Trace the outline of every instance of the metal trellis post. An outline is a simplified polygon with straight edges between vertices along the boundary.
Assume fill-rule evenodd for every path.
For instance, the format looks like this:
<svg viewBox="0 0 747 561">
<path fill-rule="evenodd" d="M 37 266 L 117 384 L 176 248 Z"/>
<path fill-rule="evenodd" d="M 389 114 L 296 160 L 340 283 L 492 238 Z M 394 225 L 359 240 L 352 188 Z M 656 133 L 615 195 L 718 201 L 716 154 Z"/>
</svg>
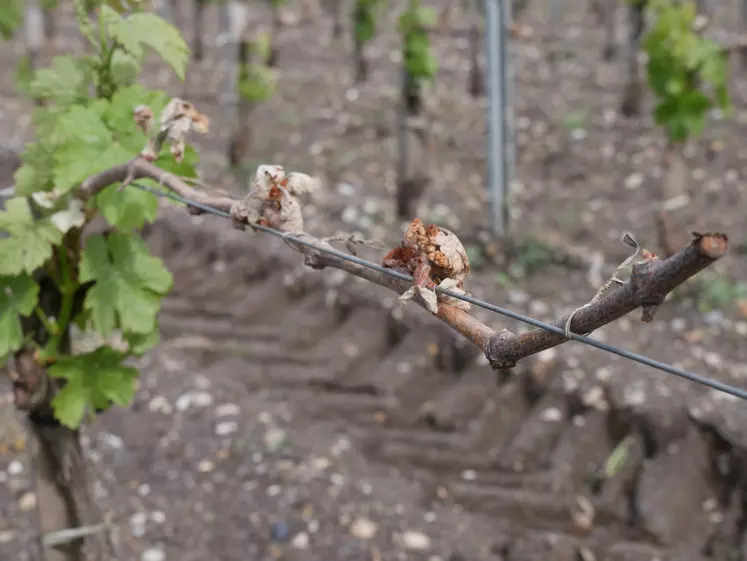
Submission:
<svg viewBox="0 0 747 561">
<path fill-rule="evenodd" d="M 44 31 L 43 16 L 41 6 L 38 0 L 27 0 L 26 11 L 24 22 L 25 28 L 25 40 L 31 62 L 33 68 L 35 68 L 38 61 L 38 54 L 44 43 Z"/>
<path fill-rule="evenodd" d="M 560 21 L 562 11 L 561 0 L 548 0 L 549 5 L 548 8 L 548 19 L 551 24 L 556 24 Z"/>
<path fill-rule="evenodd" d="M 246 27 L 249 16 L 248 6 L 242 1 L 232 0 L 220 5 L 219 17 L 220 33 L 220 41 L 223 52 L 221 61 L 225 74 L 224 86 L 219 96 L 220 102 L 231 106 L 232 116 L 231 122 L 237 122 L 238 116 L 238 46 Z"/>
<path fill-rule="evenodd" d="M 510 4 L 508 0 L 485 0 L 486 28 L 486 56 L 488 107 L 487 115 L 488 123 L 487 157 L 491 210 L 491 227 L 495 235 L 501 237 L 505 236 L 508 228 L 508 194 L 513 156 L 510 146 L 510 121 L 509 100 L 511 89 L 506 82 L 510 81 L 507 71 L 507 33 L 510 14 Z"/>
</svg>

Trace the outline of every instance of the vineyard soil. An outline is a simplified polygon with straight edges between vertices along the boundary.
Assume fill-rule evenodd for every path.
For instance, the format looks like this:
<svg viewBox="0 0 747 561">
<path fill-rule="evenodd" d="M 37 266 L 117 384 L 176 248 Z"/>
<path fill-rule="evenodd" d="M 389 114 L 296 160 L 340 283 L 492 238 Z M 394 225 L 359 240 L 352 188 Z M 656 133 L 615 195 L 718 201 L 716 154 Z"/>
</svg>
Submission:
<svg viewBox="0 0 747 561">
<path fill-rule="evenodd" d="M 558 560 L 747 559 L 743 463 L 747 456 L 747 433 L 742 403 L 665 374 L 572 342 L 524 362 L 508 375 L 499 375 L 413 303 L 393 312 L 396 295 L 328 271 L 304 270 L 300 257 L 279 241 L 261 234 L 240 233 L 219 217 L 194 217 L 168 206 L 147 233 L 148 243 L 165 259 L 177 282 L 161 317 L 162 344 L 141 361 L 142 383 L 131 412 L 112 410 L 85 431 L 102 483 L 102 503 L 112 515 L 123 559 L 213 560 Z M 513 268 L 489 262 L 496 248 L 480 240 L 485 226 L 484 100 L 469 99 L 466 24 L 459 21 L 433 39 L 441 69 L 426 104 L 434 139 L 433 180 L 424 197 L 420 218 L 450 227 L 465 242 L 475 267 L 466 287 L 477 296 L 543 320 L 557 317 L 586 302 L 628 253 L 620 238 L 628 230 L 646 247 L 658 252 L 654 202 L 662 179 L 663 140 L 649 120 L 622 120 L 618 115 L 623 61 L 600 63 L 604 36 L 583 9 L 564 14 L 563 37 L 553 36 L 536 0 L 522 21 L 532 33 L 515 44 L 517 152 L 513 230 L 519 243 Z M 270 162 L 324 177 L 325 190 L 306 206 L 306 229 L 321 237 L 344 229 L 395 245 L 404 228 L 393 219 L 397 80 L 395 14 L 389 12 L 369 50 L 371 81 L 352 89 L 353 63 L 347 39 L 333 43 L 329 16 L 307 17 L 292 8 L 278 36 L 279 93 L 255 112 L 251 167 Z M 722 296 L 737 281 L 747 279 L 745 228 L 747 154 L 740 137 L 747 118 L 747 84 L 736 63 L 733 79 L 734 116 L 713 122 L 702 139 L 688 148 L 684 171 L 669 181 L 689 203 L 671 214 L 682 245 L 689 230 L 726 232 L 733 248 L 724 260 L 672 296 L 649 325 L 632 315 L 594 333 L 595 338 L 743 387 L 747 382 L 747 305 Z M 211 120 L 211 134 L 197 139 L 206 182 L 238 192 L 224 155 L 233 115 L 219 94 L 225 77 L 218 46 L 216 9 L 205 11 L 206 57 L 189 71 L 186 90 L 155 66 L 147 81 L 193 101 Z M 22 425 L 6 392 L 0 398 L 0 559 L 36 559 L 34 499 Z M 29 137 L 30 105 L 13 93 L 13 69 L 22 49 L 22 42 L 0 44 L 2 150 L 17 151 Z M 57 52 L 78 48 L 70 12 L 59 16 Z M 624 459 L 616 476 L 601 484 L 598 473 L 620 442 L 615 457 Z M 737 2 L 724 2 L 715 25 L 728 28 L 737 19 Z M 180 2 L 176 21 L 189 37 L 192 2 Z M 497 328 L 522 329 L 515 321 L 474 311 Z M 0 166 L 0 188 L 11 182 L 11 162 Z M 270 25 L 264 12 L 254 19 Z"/>
</svg>

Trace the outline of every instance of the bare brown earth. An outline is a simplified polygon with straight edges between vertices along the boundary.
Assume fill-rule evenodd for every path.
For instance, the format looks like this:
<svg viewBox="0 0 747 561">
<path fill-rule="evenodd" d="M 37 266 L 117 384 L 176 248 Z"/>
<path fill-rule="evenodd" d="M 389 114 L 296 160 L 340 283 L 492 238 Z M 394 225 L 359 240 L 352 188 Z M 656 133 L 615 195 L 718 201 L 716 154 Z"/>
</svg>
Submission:
<svg viewBox="0 0 747 561">
<path fill-rule="evenodd" d="M 511 376 L 499 377 L 473 352 L 412 304 L 395 311 L 394 295 L 334 273 L 303 270 L 300 257 L 276 239 L 231 230 L 225 221 L 166 208 L 146 238 L 175 274 L 176 284 L 162 315 L 163 344 L 141 361 L 142 385 L 130 410 L 109 412 L 85 431 L 103 481 L 102 502 L 112 514 L 124 559 L 168 560 L 562 560 L 747 560 L 744 405 L 733 398 L 573 342 L 522 363 Z M 434 186 L 427 192 L 420 216 L 452 228 L 468 244 L 476 271 L 468 287 L 477 296 L 542 319 L 556 317 L 587 301 L 627 252 L 619 237 L 626 231 L 657 252 L 653 202 L 661 175 L 662 139 L 649 120 L 623 121 L 617 117 L 623 63 L 601 64 L 602 32 L 582 10 L 566 12 L 562 40 L 552 41 L 538 1 L 525 17 L 534 37 L 516 42 L 517 177 L 513 225 L 526 275 L 480 261 L 479 231 L 485 226 L 484 102 L 466 96 L 466 38 L 459 31 L 443 32 L 435 40 L 442 68 L 427 103 L 437 138 Z M 291 20 L 280 32 L 280 92 L 256 114 L 253 163 L 278 163 L 325 178 L 325 191 L 306 207 L 308 230 L 318 235 L 357 230 L 392 245 L 403 231 L 393 218 L 396 63 L 393 13 L 368 51 L 373 73 L 370 83 L 352 89 L 348 39 L 332 44 L 330 18 Z M 728 233 L 732 249 L 721 263 L 669 299 L 653 324 L 641 324 L 635 314 L 594 333 L 595 338 L 744 387 L 747 319 L 736 300 L 706 312 L 696 307 L 716 278 L 747 281 L 745 257 L 745 80 L 734 64 L 735 115 L 713 123 L 688 152 L 686 173 L 678 185 L 691 200 L 676 216 L 684 244 L 688 229 Z M 0 560 L 37 558 L 33 493 L 22 431 L 7 396 L 0 408 Z M 223 153 L 231 117 L 214 98 L 221 80 L 216 48 L 208 43 L 208 61 L 190 71 L 187 94 L 214 122 L 210 136 L 198 140 L 206 181 L 231 187 Z M 8 43 L 0 49 L 3 149 L 17 150 L 28 137 L 28 104 L 14 97 L 10 72 L 21 46 Z M 619 474 L 602 485 L 594 478 L 618 442 L 627 450 Z M 724 2 L 716 25 L 731 29 L 737 13 L 736 2 Z M 69 13 L 61 14 L 58 50 L 71 49 Z M 165 73 L 150 72 L 146 81 L 185 94 Z M 475 312 L 497 327 L 525 329 L 509 319 Z M 207 13 L 206 35 L 215 36 L 217 18 Z M 189 18 L 186 1 L 176 21 L 183 25 Z"/>
</svg>

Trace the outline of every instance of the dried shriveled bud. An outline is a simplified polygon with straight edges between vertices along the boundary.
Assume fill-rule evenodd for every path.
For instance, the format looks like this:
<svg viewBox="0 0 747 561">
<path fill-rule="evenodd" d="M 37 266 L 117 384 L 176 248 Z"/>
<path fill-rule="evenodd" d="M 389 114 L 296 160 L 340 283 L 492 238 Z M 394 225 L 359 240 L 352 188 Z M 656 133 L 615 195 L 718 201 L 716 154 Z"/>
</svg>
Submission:
<svg viewBox="0 0 747 561">
<path fill-rule="evenodd" d="M 198 111 L 193 104 L 178 98 L 173 98 L 162 111 L 160 117 L 160 127 L 159 132 L 155 139 L 150 140 L 141 154 L 141 156 L 151 161 L 155 159 L 160 151 L 164 141 L 171 145 L 171 153 L 178 162 L 182 161 L 186 146 L 186 135 L 193 130 L 199 133 L 206 133 L 209 128 L 209 119 Z"/>
<path fill-rule="evenodd" d="M 396 270 L 403 273 L 412 275 L 418 264 L 417 260 L 418 254 L 417 250 L 413 247 L 409 245 L 401 244 L 388 252 L 382 260 L 382 266 Z"/>
<path fill-rule="evenodd" d="M 319 179 L 302 173 L 292 172 L 286 178 L 285 186 L 292 195 L 299 196 L 312 193 L 318 190 L 321 183 Z"/>
<path fill-rule="evenodd" d="M 252 180 L 251 192 L 261 193 L 263 198 L 268 196 L 272 186 L 277 184 L 285 178 L 285 172 L 283 166 L 277 165 L 265 165 L 267 164 L 258 166 L 257 170 Z"/>
<path fill-rule="evenodd" d="M 146 105 L 138 105 L 133 111 L 133 117 L 137 125 L 145 134 L 149 134 L 153 123 L 154 116 L 152 110 Z"/>
<path fill-rule="evenodd" d="M 466 252 L 461 242 L 455 234 L 447 229 L 433 224 L 425 226 L 419 218 L 415 218 L 408 227 L 404 236 L 404 241 L 421 251 L 433 266 L 443 270 L 442 278 L 452 278 L 462 281 L 470 273 L 470 266 Z"/>
<path fill-rule="evenodd" d="M 291 173 L 286 175 L 283 167 L 278 165 L 260 165 L 252 181 L 252 187 L 250 192 L 244 200 L 235 204 L 231 210 L 231 214 L 235 225 L 243 228 L 243 224 L 255 224 L 264 225 L 285 232 L 301 232 L 303 228 L 303 219 L 300 202 L 297 197 L 310 192 L 318 187 L 318 180 L 302 173 Z"/>
<path fill-rule="evenodd" d="M 406 231 L 401 245 L 393 249 L 384 257 L 383 266 L 411 274 L 413 278 L 413 286 L 400 297 L 400 301 L 404 303 L 418 293 L 431 313 L 438 313 L 437 305 L 439 301 L 446 303 L 464 310 L 470 310 L 470 304 L 451 296 L 436 292 L 437 287 L 467 296 L 462 283 L 471 270 L 464 246 L 454 233 L 444 228 L 431 224 L 426 227 L 418 217 L 411 222 Z"/>
<path fill-rule="evenodd" d="M 300 202 L 285 189 L 279 186 L 273 186 L 268 197 L 265 201 L 263 206 L 262 215 L 258 221 L 259 224 L 271 227 L 280 231 L 287 232 L 301 232 L 303 229 L 303 219 Z"/>
</svg>

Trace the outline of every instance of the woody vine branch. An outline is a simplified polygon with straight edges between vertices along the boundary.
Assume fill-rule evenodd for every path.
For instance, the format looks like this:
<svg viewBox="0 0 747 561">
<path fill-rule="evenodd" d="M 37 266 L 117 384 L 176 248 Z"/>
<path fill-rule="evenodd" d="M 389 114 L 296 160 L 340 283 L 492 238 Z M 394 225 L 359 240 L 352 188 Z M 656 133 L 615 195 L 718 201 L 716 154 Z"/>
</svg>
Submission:
<svg viewBox="0 0 747 561">
<path fill-rule="evenodd" d="M 555 320 L 552 324 L 558 329 L 554 332 L 540 328 L 518 335 L 504 329 L 496 331 L 479 321 L 466 310 L 457 308 L 452 297 L 449 303 L 442 301 L 441 294 L 434 309 L 420 292 L 412 299 L 426 309 L 430 308 L 434 315 L 477 346 L 484 354 L 494 369 L 513 368 L 519 360 L 568 341 L 563 331 L 567 325 L 573 333 L 589 333 L 642 307 L 642 321 L 649 322 L 653 320 L 656 309 L 671 291 L 726 254 L 728 247 L 728 237 L 721 233 L 694 233 L 691 243 L 669 258 L 662 259 L 645 250 L 641 259 L 633 264 L 630 280 L 621 285 L 613 287 L 570 315 Z M 162 170 L 141 157 L 89 177 L 80 186 L 77 195 L 85 201 L 111 184 L 129 179 L 148 178 L 156 181 L 181 197 L 231 214 L 235 223 L 253 225 L 242 208 L 242 201 L 225 196 L 213 196 L 197 190 L 178 177 Z M 301 234 L 305 244 L 298 243 L 295 235 L 285 236 L 290 246 L 305 256 L 305 265 L 315 269 L 333 268 L 339 269 L 402 294 L 414 284 L 403 278 L 397 278 L 346 260 L 339 256 L 321 252 L 309 246 L 331 247 L 328 242 L 303 232 L 289 232 L 293 234 Z M 202 214 L 202 210 L 190 206 L 189 211 L 194 214 Z M 460 293 L 444 292 L 456 296 Z M 409 247 L 405 240 L 402 247 Z"/>
</svg>

